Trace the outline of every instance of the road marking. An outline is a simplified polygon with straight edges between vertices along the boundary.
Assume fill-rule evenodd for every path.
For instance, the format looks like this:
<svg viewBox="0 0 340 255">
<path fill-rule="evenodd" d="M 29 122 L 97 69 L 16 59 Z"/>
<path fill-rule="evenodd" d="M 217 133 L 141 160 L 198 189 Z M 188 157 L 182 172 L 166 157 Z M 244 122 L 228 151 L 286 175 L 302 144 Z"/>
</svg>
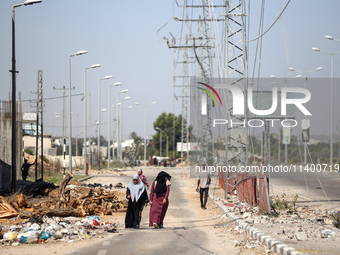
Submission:
<svg viewBox="0 0 340 255">
<path fill-rule="evenodd" d="M 99 250 L 98 255 L 106 255 L 106 250 Z"/>
<path fill-rule="evenodd" d="M 105 241 L 105 243 L 104 241 L 102 245 L 105 246 L 109 246 L 110 244 L 110 242 L 109 241 Z"/>
</svg>

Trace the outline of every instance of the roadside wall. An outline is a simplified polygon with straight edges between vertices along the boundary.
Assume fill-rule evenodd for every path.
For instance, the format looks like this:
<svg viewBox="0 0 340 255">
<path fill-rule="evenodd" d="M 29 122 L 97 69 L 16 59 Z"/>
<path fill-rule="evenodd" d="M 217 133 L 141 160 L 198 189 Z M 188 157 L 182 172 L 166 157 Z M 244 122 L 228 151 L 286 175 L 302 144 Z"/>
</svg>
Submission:
<svg viewBox="0 0 340 255">
<path fill-rule="evenodd" d="M 12 126 L 11 113 L 5 112 L 0 112 L 0 142 L 1 140 L 0 147 L 0 160 L 1 160 L 11 166 L 12 144 Z M 17 126 L 16 130 L 17 134 L 16 149 L 16 158 L 17 176 L 21 176 L 20 169 L 23 162 L 23 156 L 22 133 L 22 114 L 18 112 L 17 117 Z"/>
</svg>

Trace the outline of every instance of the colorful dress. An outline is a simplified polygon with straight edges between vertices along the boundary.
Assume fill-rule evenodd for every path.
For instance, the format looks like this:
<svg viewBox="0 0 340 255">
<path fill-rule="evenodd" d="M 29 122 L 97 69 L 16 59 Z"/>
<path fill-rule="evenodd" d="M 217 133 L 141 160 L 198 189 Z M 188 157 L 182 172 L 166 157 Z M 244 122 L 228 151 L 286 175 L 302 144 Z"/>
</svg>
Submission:
<svg viewBox="0 0 340 255">
<path fill-rule="evenodd" d="M 144 183 L 143 184 L 149 188 L 149 185 L 147 179 L 143 173 L 142 169 L 139 169 L 141 170 L 137 170 L 141 173 L 139 176 L 140 180 Z"/>
</svg>

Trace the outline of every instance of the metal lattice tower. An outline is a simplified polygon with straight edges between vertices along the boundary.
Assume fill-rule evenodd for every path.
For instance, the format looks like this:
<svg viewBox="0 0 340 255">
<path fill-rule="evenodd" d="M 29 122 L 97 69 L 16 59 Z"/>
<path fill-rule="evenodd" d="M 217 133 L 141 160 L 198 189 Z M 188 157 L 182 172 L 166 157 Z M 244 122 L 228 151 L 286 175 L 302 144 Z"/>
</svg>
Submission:
<svg viewBox="0 0 340 255">
<path fill-rule="evenodd" d="M 173 77 L 173 81 L 174 91 L 177 88 L 181 88 L 181 96 L 174 95 L 176 99 L 181 97 L 182 103 L 182 107 L 181 138 L 181 142 L 182 146 L 181 151 L 181 165 L 183 160 L 189 158 L 189 148 L 188 150 L 189 138 L 188 122 L 189 112 L 189 91 L 190 81 L 189 66 L 195 62 L 189 61 L 189 50 L 192 46 L 189 45 L 189 43 L 192 39 L 189 33 L 189 23 L 187 11 L 187 0 L 185 0 L 183 6 L 185 19 L 176 19 L 179 21 L 184 22 L 183 26 L 185 26 L 185 34 L 183 38 L 179 38 L 180 43 L 176 45 L 176 38 L 173 37 L 170 44 L 168 39 L 167 40 L 168 47 L 174 49 L 174 58 Z M 183 145 L 187 145 L 184 147 Z"/>
<path fill-rule="evenodd" d="M 208 1 L 202 1 L 203 20 L 201 17 L 198 25 L 199 35 L 202 40 L 200 40 L 200 54 L 197 54 L 195 48 L 195 54 L 200 67 L 200 71 L 198 75 L 206 85 L 207 84 L 211 85 L 212 73 L 211 58 L 210 33 L 209 24 Z M 204 163 L 210 165 L 214 164 L 213 160 L 214 150 L 214 144 L 212 130 L 212 117 L 211 113 L 212 109 L 212 99 L 207 96 L 206 92 L 200 92 L 201 100 L 201 104 L 206 104 L 206 112 L 201 112 L 199 121 L 202 127 L 202 133 L 199 142 L 201 146 L 200 165 Z"/>
<path fill-rule="evenodd" d="M 264 160 L 265 164 L 269 164 L 270 160 L 270 129 L 269 122 L 265 122 L 264 140 Z"/>
<path fill-rule="evenodd" d="M 228 82 L 231 82 L 231 85 L 237 86 L 243 89 L 244 95 L 245 109 L 247 109 L 247 82 L 246 77 L 247 69 L 245 41 L 245 15 L 244 11 L 243 0 L 230 0 L 226 2 L 227 6 L 226 22 L 227 32 L 227 48 L 226 65 L 227 63 L 226 76 Z M 232 158 L 228 158 L 226 162 L 236 159 L 238 163 L 246 165 L 248 160 L 248 129 L 246 124 L 244 128 L 241 124 L 240 126 L 233 126 L 226 135 L 228 141 L 232 141 L 234 146 L 230 146 L 230 142 L 227 142 L 226 151 L 226 155 L 228 155 L 229 148 L 236 150 Z M 232 116 L 232 110 L 228 105 L 227 113 L 230 117 L 239 121 L 247 123 L 247 111 L 241 118 L 237 116 Z M 237 139 L 240 135 L 243 139 Z M 226 101 L 230 103 L 230 100 Z"/>
<path fill-rule="evenodd" d="M 204 92 L 200 90 L 191 90 L 195 93 L 190 95 L 188 93 L 190 86 L 197 87 L 193 84 L 189 85 L 190 71 L 188 73 L 188 67 L 192 66 L 188 60 L 193 58 L 198 70 L 196 75 L 201 82 L 208 84 L 214 87 L 213 68 L 216 64 L 212 60 L 214 52 L 224 60 L 219 62 L 223 66 L 224 74 L 219 73 L 220 78 L 232 79 L 232 84 L 228 83 L 239 87 L 244 91 L 245 101 L 245 105 L 247 102 L 247 97 L 246 93 L 247 89 L 246 76 L 247 70 L 245 38 L 245 15 L 243 7 L 243 0 L 231 0 L 219 1 L 222 3 L 216 6 L 210 0 L 202 0 L 192 1 L 192 4 L 188 5 L 186 0 L 184 0 L 184 5 L 179 7 L 184 8 L 182 18 L 173 17 L 176 21 L 185 22 L 186 26 L 191 28 L 190 33 L 186 29 L 185 41 L 176 46 L 176 39 L 173 37 L 171 44 L 167 38 L 168 47 L 184 51 L 181 61 L 174 62 L 174 88 L 182 86 L 182 115 L 184 120 L 188 120 L 188 104 L 190 96 L 195 100 L 195 109 L 197 109 L 198 104 L 205 105 L 207 110 L 195 113 L 197 116 L 195 122 L 200 129 L 196 135 L 198 138 L 197 142 L 200 146 L 198 164 L 205 163 L 209 165 L 215 164 L 214 159 L 215 142 L 212 127 L 212 119 L 216 114 L 223 114 L 221 110 L 213 107 L 212 99 Z M 230 130 L 226 129 L 224 136 L 225 146 L 225 165 L 228 165 L 232 160 L 240 164 L 247 164 L 248 155 L 248 128 L 239 126 L 233 126 Z M 247 122 L 247 114 L 241 117 L 232 115 L 231 98 L 231 93 L 225 93 L 225 100 L 226 106 L 224 110 L 225 118 L 238 120 L 241 122 Z M 220 47 L 221 43 L 216 35 L 216 27 L 221 27 L 225 42 L 223 44 L 226 51 L 216 51 L 216 47 Z M 185 125 L 182 125 L 182 143 L 188 142 L 188 131 L 183 129 Z M 179 69 L 178 63 L 183 62 L 181 76 L 177 75 Z M 196 36 L 191 34 L 194 27 L 199 34 Z M 222 12 L 223 15 L 214 15 L 217 10 Z M 179 77 L 181 77 L 181 81 L 179 86 Z M 182 151 L 182 157 L 186 154 Z M 232 152 L 231 156 L 227 156 Z"/>
<path fill-rule="evenodd" d="M 37 117 L 36 128 L 36 157 L 40 156 L 40 163 L 39 165 L 38 160 L 35 165 L 35 181 L 42 180 L 43 180 L 43 108 L 44 104 L 43 97 L 43 72 L 42 70 L 38 70 L 38 83 L 36 95 L 37 95 L 36 104 Z M 40 173 L 40 179 L 38 179 L 38 170 Z M 39 154 L 39 150 L 40 148 L 40 152 Z M 40 130 L 40 135 L 39 133 Z"/>
</svg>

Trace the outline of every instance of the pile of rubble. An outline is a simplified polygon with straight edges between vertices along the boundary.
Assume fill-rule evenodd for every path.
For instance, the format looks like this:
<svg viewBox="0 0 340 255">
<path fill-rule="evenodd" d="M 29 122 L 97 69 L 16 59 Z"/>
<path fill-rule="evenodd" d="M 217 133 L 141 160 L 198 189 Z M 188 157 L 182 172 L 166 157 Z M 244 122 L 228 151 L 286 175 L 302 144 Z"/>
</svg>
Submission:
<svg viewBox="0 0 340 255">
<path fill-rule="evenodd" d="M 288 210 L 281 210 L 279 214 L 273 216 L 261 215 L 261 210 L 257 207 L 248 207 L 246 204 L 236 200 L 238 199 L 233 197 L 228 200 L 228 210 L 235 215 L 239 215 L 239 218 L 251 226 L 284 242 L 290 243 L 295 242 L 299 243 L 300 247 L 308 247 L 311 249 L 331 249 L 336 250 L 340 248 L 340 229 L 334 227 L 330 215 L 335 212 L 324 209 L 319 209 L 315 206 L 304 205 L 295 207 L 294 211 Z M 242 234 L 243 230 L 237 226 L 235 229 L 236 233 Z M 304 242 L 304 246 L 300 244 Z M 321 243 L 323 247 L 319 247 Z"/>
<path fill-rule="evenodd" d="M 115 224 L 100 221 L 99 217 L 91 216 L 87 218 L 81 219 L 73 217 L 62 218 L 58 217 L 49 217 L 45 216 L 42 218 L 31 218 L 28 220 L 24 221 L 17 225 L 1 225 L 0 242 L 1 245 L 17 245 L 25 243 L 42 243 L 62 241 L 70 243 L 79 240 L 84 240 L 103 235 L 109 232 L 116 232 L 117 225 Z"/>
<path fill-rule="evenodd" d="M 21 243 L 39 243 L 60 241 L 71 242 L 78 240 L 89 239 L 93 237 L 100 236 L 108 232 L 116 232 L 117 224 L 101 221 L 98 216 L 106 215 L 110 215 L 116 212 L 125 212 L 127 208 L 127 201 L 124 197 L 125 191 L 115 190 L 113 185 L 82 185 L 79 183 L 73 182 L 69 184 L 73 176 L 68 173 L 58 186 L 50 183 L 42 182 L 28 183 L 30 182 L 19 181 L 17 186 L 19 191 L 15 194 L 7 197 L 0 196 L 0 219 L 3 224 L 0 223 L 0 244 L 5 245 L 18 245 Z M 118 189 L 122 188 L 122 184 L 115 185 Z"/>
<path fill-rule="evenodd" d="M 71 216 L 82 217 L 94 215 L 110 215 L 117 211 L 122 212 L 126 211 L 127 205 L 127 200 L 118 196 L 116 191 L 102 187 L 89 187 L 78 185 L 67 185 L 73 176 L 68 173 L 58 187 L 48 183 L 40 182 L 33 183 L 21 189 L 20 193 L 6 198 L 0 196 L 0 219 L 18 217 L 16 218 L 26 219 L 38 216 L 51 216 L 66 217 Z"/>
</svg>

